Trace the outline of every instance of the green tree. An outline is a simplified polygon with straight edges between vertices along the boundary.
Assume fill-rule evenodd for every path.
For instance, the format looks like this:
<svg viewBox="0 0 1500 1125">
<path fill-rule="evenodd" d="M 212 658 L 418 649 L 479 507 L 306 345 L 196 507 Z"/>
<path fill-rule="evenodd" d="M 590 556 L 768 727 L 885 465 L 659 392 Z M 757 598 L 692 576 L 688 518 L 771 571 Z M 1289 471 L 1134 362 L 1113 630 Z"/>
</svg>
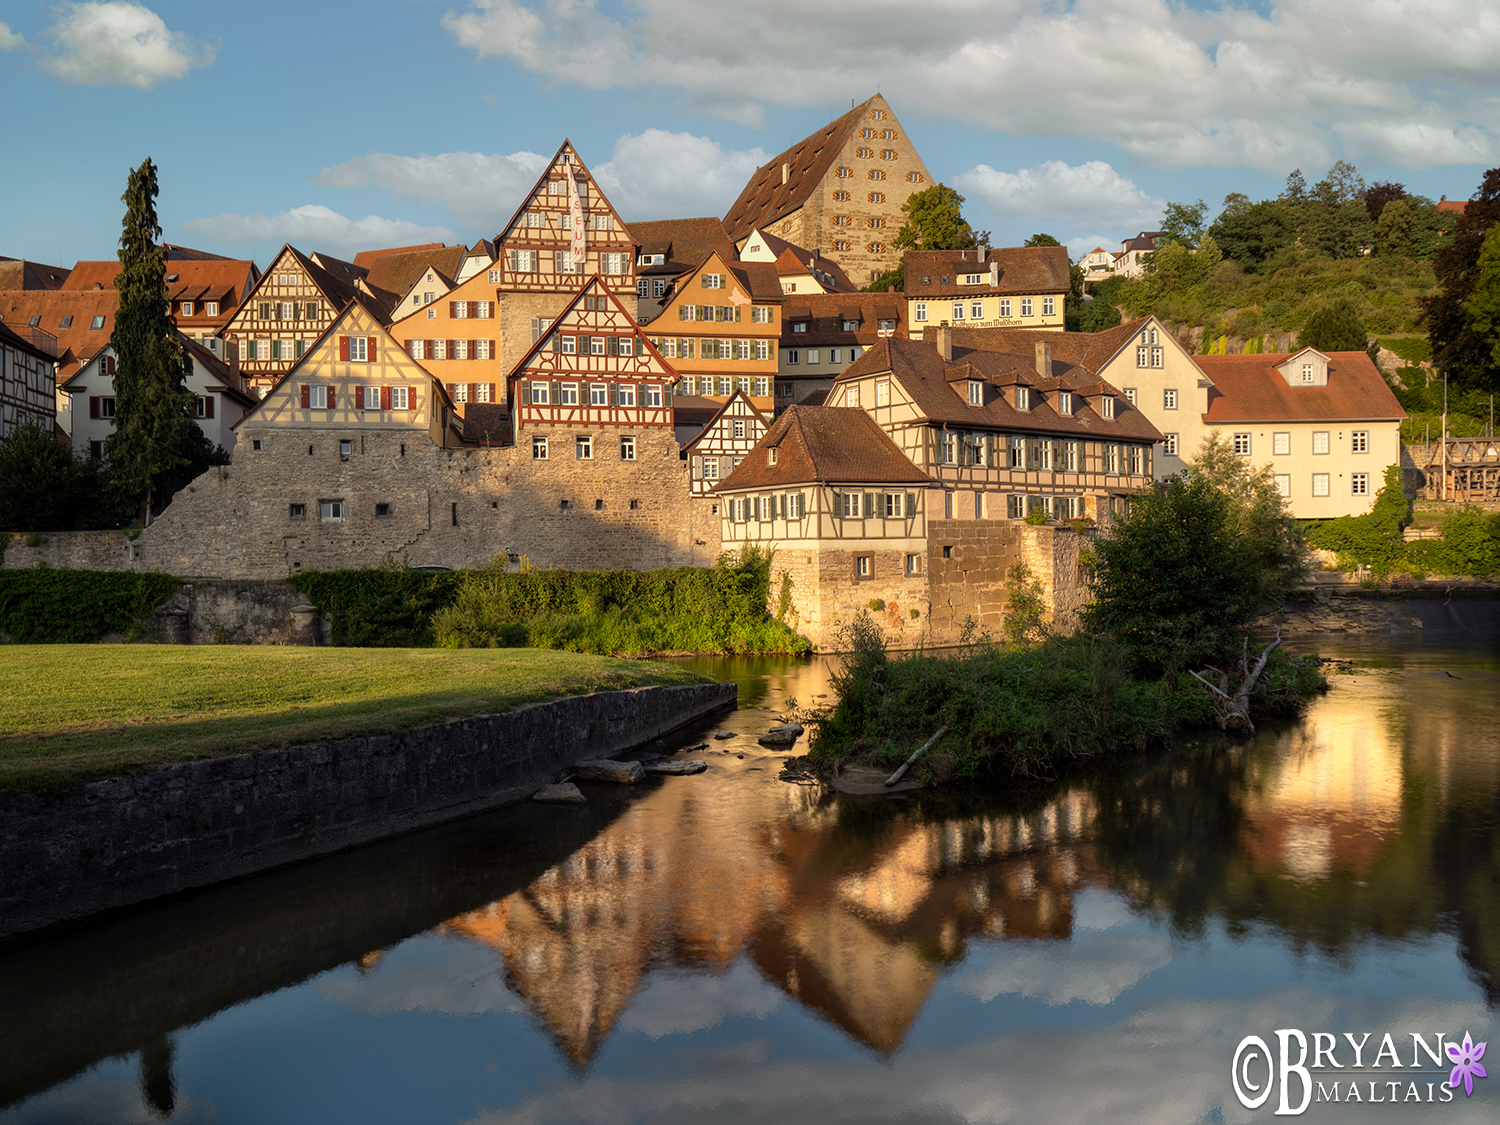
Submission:
<svg viewBox="0 0 1500 1125">
<path fill-rule="evenodd" d="M 1378 223 L 1386 205 L 1393 202 L 1406 199 L 1408 196 L 1404 185 L 1391 181 L 1380 181 L 1370 185 L 1363 197 L 1368 216 L 1371 222 Z"/>
<path fill-rule="evenodd" d="M 1294 243 L 1296 233 L 1289 221 L 1288 206 L 1280 201 L 1267 201 L 1251 204 L 1225 209 L 1210 227 L 1208 233 L 1221 248 L 1223 257 L 1237 261 L 1248 270 L 1255 270 L 1277 250 Z"/>
<path fill-rule="evenodd" d="M 1044 233 L 1038 233 L 1029 237 L 1023 245 L 1026 247 L 1052 247 L 1064 245 L 1052 235 Z"/>
<path fill-rule="evenodd" d="M 50 427 L 31 420 L 15 427 L 0 444 L 0 529 L 19 531 L 43 531 L 69 529 L 74 526 L 74 517 L 82 499 L 82 484 L 75 459 L 55 438 Z"/>
<path fill-rule="evenodd" d="M 1393 257 L 1411 257 L 1413 250 L 1413 234 L 1417 217 L 1416 210 L 1408 199 L 1402 198 L 1388 201 L 1381 207 L 1379 216 L 1376 222 L 1376 247 L 1379 255 Z"/>
<path fill-rule="evenodd" d="M 960 211 L 966 198 L 945 184 L 938 183 L 929 188 L 911 195 L 901 208 L 908 217 L 893 243 L 899 249 L 939 250 L 972 248 L 978 245 L 977 236 Z"/>
<path fill-rule="evenodd" d="M 126 205 L 118 256 L 122 268 L 115 283 L 120 298 L 111 343 L 117 359 L 114 429 L 105 446 L 111 466 L 122 487 L 139 498 L 145 521 L 176 490 L 215 460 L 215 452 L 189 413 L 194 398 L 184 385 L 184 354 L 171 325 L 165 282 L 165 251 L 156 243 L 161 234 L 154 203 L 158 193 L 157 168 L 149 158 L 130 174 L 122 200 Z"/>
<path fill-rule="evenodd" d="M 1280 198 L 1292 203 L 1302 202 L 1307 197 L 1307 188 L 1305 178 L 1299 169 L 1294 169 L 1288 176 L 1283 194 Z"/>
<path fill-rule="evenodd" d="M 1297 340 L 1297 348 L 1312 347 L 1324 352 L 1351 351 L 1364 351 L 1367 345 L 1368 335 L 1357 305 L 1352 299 L 1344 298 L 1321 307 L 1308 318 Z"/>
<path fill-rule="evenodd" d="M 1462 215 L 1456 217 L 1451 241 L 1437 253 L 1433 264 L 1439 288 L 1426 302 L 1423 318 L 1432 345 L 1434 365 L 1460 387 L 1493 390 L 1500 381 L 1494 363 L 1491 341 L 1477 332 L 1467 304 L 1481 273 L 1479 259 L 1488 231 L 1500 221 L 1500 168 L 1488 169 L 1477 191 L 1467 204 Z"/>
<path fill-rule="evenodd" d="M 1208 206 L 1200 199 L 1191 204 L 1168 202 L 1161 223 L 1160 229 L 1165 239 L 1194 244 L 1204 235 Z"/>
<path fill-rule="evenodd" d="M 1491 365 L 1500 368 L 1500 223 L 1489 229 L 1482 241 L 1477 263 L 1477 274 L 1469 295 L 1464 302 L 1469 328 L 1476 339 L 1489 345 Z"/>
</svg>

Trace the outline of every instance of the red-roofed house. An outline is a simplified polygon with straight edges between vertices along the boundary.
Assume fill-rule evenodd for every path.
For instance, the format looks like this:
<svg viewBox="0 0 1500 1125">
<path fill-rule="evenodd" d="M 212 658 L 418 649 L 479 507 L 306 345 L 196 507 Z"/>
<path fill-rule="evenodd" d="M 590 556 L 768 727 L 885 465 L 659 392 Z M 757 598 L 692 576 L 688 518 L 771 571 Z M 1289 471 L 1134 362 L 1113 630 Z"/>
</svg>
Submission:
<svg viewBox="0 0 1500 1125">
<path fill-rule="evenodd" d="M 170 317 L 185 337 L 200 342 L 209 350 L 222 357 L 222 342 L 217 338 L 258 283 L 261 274 L 253 261 L 228 259 L 169 246 L 165 272 Z M 95 261 L 78 261 L 61 288 L 66 291 L 92 291 L 113 290 L 121 267 L 117 258 Z"/>
<path fill-rule="evenodd" d="M 945 325 L 974 327 L 1061 328 L 1064 321 L 1064 302 L 1071 288 L 1070 263 L 1064 247 L 1021 247 L 948 251 L 909 250 L 904 254 L 905 293 L 912 325 Z"/>
</svg>

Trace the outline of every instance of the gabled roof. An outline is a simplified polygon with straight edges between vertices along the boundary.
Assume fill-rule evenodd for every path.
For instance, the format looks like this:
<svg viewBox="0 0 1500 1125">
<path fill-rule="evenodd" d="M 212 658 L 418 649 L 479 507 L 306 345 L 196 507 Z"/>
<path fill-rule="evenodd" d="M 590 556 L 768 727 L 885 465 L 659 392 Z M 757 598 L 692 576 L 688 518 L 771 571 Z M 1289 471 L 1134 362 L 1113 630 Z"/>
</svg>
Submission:
<svg viewBox="0 0 1500 1125">
<path fill-rule="evenodd" d="M 446 244 L 440 242 L 371 250 L 357 252 L 353 259 L 352 264 L 368 270 L 373 268 L 375 261 L 385 256 L 434 251 L 444 249 Z"/>
<path fill-rule="evenodd" d="M 166 259 L 171 262 L 188 261 L 232 261 L 233 259 L 209 252 L 168 243 L 162 243 L 163 248 L 166 252 Z"/>
<path fill-rule="evenodd" d="M 101 290 L 20 290 L 0 291 L 0 321 L 25 338 L 32 330 L 30 322 L 34 316 L 40 319 L 34 330 L 55 337 L 59 384 L 67 380 L 83 364 L 109 343 L 120 296 L 116 290 Z M 95 316 L 104 317 L 99 330 L 90 327 Z M 63 319 L 72 317 L 71 325 L 64 327 Z"/>
<path fill-rule="evenodd" d="M 67 269 L 0 256 L 0 290 L 54 290 L 61 287 L 68 274 Z"/>
<path fill-rule="evenodd" d="M 862 345 L 867 347 L 879 342 L 879 321 L 892 319 L 896 324 L 895 334 L 904 337 L 908 334 L 906 303 L 901 294 L 855 292 L 851 293 L 797 294 L 788 297 L 783 309 L 781 342 L 783 348 Z M 808 323 L 807 331 L 793 334 L 792 321 L 805 319 Z M 857 321 L 857 329 L 852 332 L 843 331 L 844 320 Z M 787 372 L 780 372 L 777 379 L 789 377 Z"/>
<path fill-rule="evenodd" d="M 365 252 L 376 255 L 368 263 L 369 271 L 365 279 L 370 286 L 402 297 L 409 292 L 429 267 L 436 270 L 450 286 L 468 255 L 466 248 L 461 245 L 446 247 L 440 244 L 406 250 Z M 361 255 L 356 255 L 356 266 Z"/>
<path fill-rule="evenodd" d="M 812 483 L 853 484 L 898 484 L 927 485 L 932 479 L 914 465 L 864 409 L 797 405 L 787 408 L 753 450 L 713 491 L 721 492 Z M 778 450 L 777 464 L 770 464 L 768 450 L 774 447 Z"/>
<path fill-rule="evenodd" d="M 668 297 L 680 294 L 691 288 L 693 278 L 715 261 L 734 276 L 753 301 L 780 305 L 784 299 L 781 284 L 773 262 L 740 262 L 733 259 L 731 250 L 727 247 L 711 249 L 706 258 L 691 270 L 677 277 L 668 291 Z M 668 312 L 665 301 L 654 320 Z"/>
<path fill-rule="evenodd" d="M 241 295 L 247 293 L 258 277 L 253 261 L 215 257 L 168 259 L 166 270 L 168 300 L 230 300 L 237 305 Z M 121 269 L 118 258 L 94 261 L 78 261 L 62 287 L 67 290 L 113 289 Z"/>
<path fill-rule="evenodd" d="M 260 399 L 250 391 L 243 376 L 200 343 L 178 332 L 179 341 L 198 363 L 208 370 L 224 387 L 227 393 L 248 409 L 253 408 Z"/>
<path fill-rule="evenodd" d="M 1250 355 L 1194 356 L 1195 362 L 1213 381 L 1204 418 L 1209 423 L 1232 422 L 1398 420 L 1408 416 L 1365 352 L 1329 352 L 1327 385 L 1290 386 L 1276 368 L 1294 353 Z"/>
<path fill-rule="evenodd" d="M 1112 328 L 1092 333 L 1042 329 L 981 328 L 955 326 L 950 329 L 955 348 L 1021 355 L 1033 354 L 1037 342 L 1051 343 L 1053 360 L 1081 367 L 1095 375 L 1153 319 L 1149 315 L 1125 322 Z M 923 331 L 923 340 L 933 342 L 939 329 L 928 325 Z"/>
<path fill-rule="evenodd" d="M 0 322 L 0 342 L 10 347 L 22 350 L 36 357 L 49 362 L 56 358 L 44 350 L 36 346 L 28 339 L 13 331 L 4 324 Z"/>
<path fill-rule="evenodd" d="M 625 320 L 625 324 L 636 339 L 637 346 L 645 349 L 641 354 L 653 358 L 663 369 L 663 378 L 676 380 L 676 373 L 652 343 L 633 313 L 627 309 L 599 275 L 589 277 L 563 310 L 558 313 L 547 332 L 541 334 L 506 376 L 507 386 L 549 343 L 551 336 L 559 332 L 567 333 L 566 320 L 577 308 L 585 296 L 592 293 L 605 295 L 613 307 Z"/>
<path fill-rule="evenodd" d="M 769 428 L 770 423 L 766 418 L 753 404 L 742 390 L 737 389 L 708 419 L 698 434 L 682 446 L 683 450 L 692 450 L 722 416 L 730 411 L 730 406 L 738 402 L 742 404 L 743 408 L 747 408 L 756 419 Z M 741 409 L 737 407 L 735 413 Z"/>
<path fill-rule="evenodd" d="M 835 379 L 835 390 L 845 381 L 888 372 L 900 384 L 924 421 L 958 427 L 992 428 L 1155 442 L 1163 436 L 1122 393 L 1083 367 L 1053 358 L 1048 376 L 1037 373 L 1034 347 L 1018 355 L 954 348 L 952 361 L 945 361 L 932 344 L 892 337 L 879 342 Z M 1040 401 L 1025 411 L 1018 410 L 1001 395 L 987 395 L 984 405 L 973 405 L 950 384 L 971 378 L 999 387 L 1021 383 L 1038 389 Z M 1070 391 L 1082 398 L 1068 415 L 1057 413 L 1056 391 Z M 1115 418 L 1106 420 L 1099 411 L 1098 400 L 1106 396 L 1115 398 Z"/>
<path fill-rule="evenodd" d="M 544 188 L 565 153 L 571 156 L 572 166 L 581 169 L 602 202 L 606 205 L 614 216 L 626 241 L 638 242 L 602 189 L 569 140 L 565 138 L 554 156 L 544 167 L 537 180 L 526 194 L 508 222 L 494 238 L 493 242 L 497 248 L 526 212 L 532 201 Z"/>
<path fill-rule="evenodd" d="M 831 283 L 823 282 L 833 292 L 855 292 L 859 289 L 850 279 L 839 264 L 815 251 L 804 248 L 759 228 L 755 228 L 743 239 L 738 241 L 742 252 L 752 239 L 757 239 L 765 245 L 783 276 L 807 273 L 814 270 L 829 276 Z"/>
<path fill-rule="evenodd" d="M 257 281 L 256 288 L 243 303 L 248 305 L 262 285 L 269 284 L 274 272 L 275 262 L 288 253 L 306 273 L 334 309 L 341 310 L 356 298 L 384 324 L 389 322 L 391 313 L 402 296 L 376 288 L 373 293 L 362 289 L 359 283 L 366 278 L 368 271 L 364 268 L 319 252 L 308 255 L 287 243 L 273 258 L 266 274 Z"/>
<path fill-rule="evenodd" d="M 1016 247 L 991 249 L 985 254 L 978 250 L 908 250 L 904 252 L 905 294 L 910 299 L 1042 293 L 1067 293 L 1071 287 L 1071 263 L 1064 247 Z M 958 277 L 973 274 L 986 275 L 981 283 L 973 285 L 959 283 Z M 989 285 L 993 265 L 998 267 L 998 286 Z"/>
<path fill-rule="evenodd" d="M 700 265 L 712 251 L 719 250 L 727 261 L 734 258 L 732 241 L 718 217 L 633 222 L 627 225 L 629 233 L 640 245 L 643 253 L 667 255 L 665 266 L 646 267 L 642 272 L 666 272 L 666 267 L 675 265 L 679 271 Z"/>
<path fill-rule="evenodd" d="M 872 104 L 881 98 L 877 94 L 776 156 L 753 175 L 725 216 L 724 225 L 736 243 L 754 228 L 770 224 L 803 206 L 817 189 L 839 152 L 861 122 Z"/>
</svg>

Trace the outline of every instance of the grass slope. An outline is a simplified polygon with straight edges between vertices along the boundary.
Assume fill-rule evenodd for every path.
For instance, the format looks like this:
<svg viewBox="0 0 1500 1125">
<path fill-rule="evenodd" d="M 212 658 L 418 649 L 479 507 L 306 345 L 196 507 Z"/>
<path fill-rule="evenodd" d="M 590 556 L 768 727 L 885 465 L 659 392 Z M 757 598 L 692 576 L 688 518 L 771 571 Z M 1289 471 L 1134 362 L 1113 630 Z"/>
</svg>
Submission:
<svg viewBox="0 0 1500 1125">
<path fill-rule="evenodd" d="M 453 718 L 506 710 L 549 698 L 641 686 L 707 683 L 706 677 L 672 666 L 588 655 L 529 649 L 465 650 L 50 645 L 0 647 L 0 697 L 8 701 L 0 715 L 0 791 L 65 789 L 88 781 L 176 762 L 352 736 L 394 733 Z"/>
</svg>

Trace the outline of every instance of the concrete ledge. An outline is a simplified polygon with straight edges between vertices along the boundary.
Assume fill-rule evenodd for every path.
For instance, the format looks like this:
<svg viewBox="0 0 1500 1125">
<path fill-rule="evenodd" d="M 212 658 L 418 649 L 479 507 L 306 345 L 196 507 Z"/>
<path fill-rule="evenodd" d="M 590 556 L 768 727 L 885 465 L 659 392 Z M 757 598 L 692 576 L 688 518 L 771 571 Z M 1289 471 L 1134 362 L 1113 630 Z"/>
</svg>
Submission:
<svg viewBox="0 0 1500 1125">
<path fill-rule="evenodd" d="M 355 738 L 255 754 L 185 763 L 90 784 L 77 795 L 51 801 L 24 794 L 0 799 L 0 937 L 319 856 L 518 801 L 580 760 L 628 752 L 735 702 L 736 684 L 644 688 L 574 697 L 417 729 L 398 736 Z"/>
</svg>

